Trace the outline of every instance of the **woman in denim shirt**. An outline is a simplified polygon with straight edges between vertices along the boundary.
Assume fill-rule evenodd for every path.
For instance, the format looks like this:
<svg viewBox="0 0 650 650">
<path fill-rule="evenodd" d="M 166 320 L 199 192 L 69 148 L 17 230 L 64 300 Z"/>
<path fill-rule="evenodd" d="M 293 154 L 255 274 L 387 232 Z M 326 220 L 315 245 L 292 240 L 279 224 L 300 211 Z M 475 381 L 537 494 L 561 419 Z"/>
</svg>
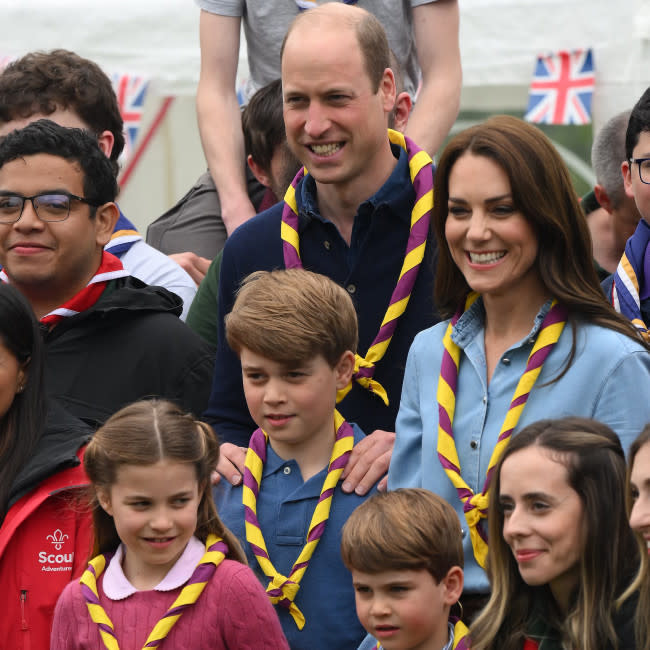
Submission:
<svg viewBox="0 0 650 650">
<path fill-rule="evenodd" d="M 397 436 L 389 472 L 389 487 L 425 487 L 439 494 L 454 505 L 463 524 L 465 557 L 465 591 L 462 599 L 467 612 L 481 606 L 490 587 L 483 568 L 486 554 L 488 477 L 511 436 L 526 425 L 544 418 L 574 415 L 593 418 L 609 425 L 620 437 L 625 450 L 650 418 L 650 357 L 648 347 L 632 325 L 614 311 L 603 297 L 593 265 L 589 232 L 566 167 L 551 143 L 538 129 L 510 116 L 498 116 L 454 136 L 443 152 L 435 177 L 433 223 L 440 251 L 435 283 L 435 301 L 442 316 L 450 319 L 418 334 L 410 348 L 396 428 Z"/>
</svg>

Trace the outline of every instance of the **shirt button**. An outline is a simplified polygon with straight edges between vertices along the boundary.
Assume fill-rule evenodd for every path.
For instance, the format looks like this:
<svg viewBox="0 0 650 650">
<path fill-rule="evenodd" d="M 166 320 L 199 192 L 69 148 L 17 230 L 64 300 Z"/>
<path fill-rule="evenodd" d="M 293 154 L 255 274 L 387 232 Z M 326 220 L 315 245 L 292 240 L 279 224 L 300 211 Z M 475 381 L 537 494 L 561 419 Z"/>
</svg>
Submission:
<svg viewBox="0 0 650 650">
<path fill-rule="evenodd" d="M 482 401 L 485 405 L 487 402 L 487 396 L 484 395 L 482 399 Z"/>
<path fill-rule="evenodd" d="M 473 449 L 475 449 L 478 447 L 478 443 L 476 440 L 472 440 L 470 443 L 470 447 Z"/>
<path fill-rule="evenodd" d="M 285 466 L 283 470 L 283 471 L 285 475 L 289 475 L 291 472 L 291 468 L 289 466 Z"/>
<path fill-rule="evenodd" d="M 356 286 L 353 284 L 351 284 L 347 286 L 347 290 L 350 294 L 354 294 L 356 291 Z"/>
<path fill-rule="evenodd" d="M 535 343 L 535 339 L 531 337 L 531 338 L 528 339 L 528 343 L 531 344 L 531 345 Z"/>
<path fill-rule="evenodd" d="M 331 248 L 331 244 L 329 241 L 325 240 L 323 243 L 324 248 L 329 251 Z"/>
<path fill-rule="evenodd" d="M 510 363 L 510 359 L 505 357 L 502 359 L 502 363 L 505 365 L 509 365 Z"/>
</svg>

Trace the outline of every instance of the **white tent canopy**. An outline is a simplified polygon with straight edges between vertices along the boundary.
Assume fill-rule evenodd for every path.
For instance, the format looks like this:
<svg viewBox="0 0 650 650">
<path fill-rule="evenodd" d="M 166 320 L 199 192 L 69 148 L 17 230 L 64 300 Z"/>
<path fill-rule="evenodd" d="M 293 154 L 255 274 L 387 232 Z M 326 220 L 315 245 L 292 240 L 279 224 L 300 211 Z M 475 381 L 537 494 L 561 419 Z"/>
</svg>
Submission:
<svg viewBox="0 0 650 650">
<path fill-rule="evenodd" d="M 205 165 L 196 125 L 194 98 L 199 71 L 198 8 L 189 0 L 115 0 L 106 3 L 71 0 L 4 0 L 0 12 L 3 28 L 0 56 L 19 56 L 31 50 L 70 49 L 99 63 L 107 72 L 131 72 L 152 78 L 140 134 L 146 133 L 159 112 L 164 96 L 175 97 L 167 114 L 147 146 L 119 200 L 126 213 L 142 229 L 188 190 Z M 491 111 L 524 110 L 536 55 L 553 51 L 593 47 L 597 81 L 592 109 L 596 126 L 615 113 L 631 106 L 650 83 L 650 1 L 644 0 L 461 0 L 461 44 L 463 71 L 462 109 Z M 246 77 L 245 47 L 238 76 Z"/>
</svg>

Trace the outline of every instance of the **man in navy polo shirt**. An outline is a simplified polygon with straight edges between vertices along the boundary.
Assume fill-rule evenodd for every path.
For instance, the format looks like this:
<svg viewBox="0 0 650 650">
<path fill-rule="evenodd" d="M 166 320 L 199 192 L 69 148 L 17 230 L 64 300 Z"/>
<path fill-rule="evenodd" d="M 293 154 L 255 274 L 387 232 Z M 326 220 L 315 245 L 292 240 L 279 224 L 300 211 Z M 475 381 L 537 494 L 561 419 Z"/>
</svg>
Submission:
<svg viewBox="0 0 650 650">
<path fill-rule="evenodd" d="M 359 319 L 359 353 L 371 358 L 367 351 L 383 334 L 379 332 L 395 293 L 410 243 L 411 215 L 417 196 L 427 191 L 410 180 L 414 145 L 408 142 L 407 150 L 389 140 L 387 125 L 396 97 L 394 74 L 389 66 L 389 48 L 383 28 L 371 14 L 357 7 L 331 2 L 296 17 L 289 30 L 282 48 L 282 76 L 285 126 L 289 147 L 309 172 L 295 186 L 296 233 L 299 263 L 306 269 L 327 275 L 346 288 L 352 295 Z M 240 226 L 229 238 L 223 252 L 219 293 L 219 341 L 211 398 L 205 415 L 224 443 L 219 471 L 236 484 L 243 467 L 243 451 L 255 426 L 246 408 L 238 357 L 228 348 L 223 329 L 223 317 L 229 312 L 242 279 L 254 271 L 295 265 L 287 240 L 292 214 L 288 201 L 280 203 Z M 426 240 L 423 259 L 415 276 L 407 307 L 400 316 L 384 354 L 375 364 L 373 379 L 385 389 L 389 403 L 357 381 L 338 407 L 346 419 L 357 422 L 363 430 L 373 432 L 357 445 L 346 468 L 343 490 L 364 493 L 387 471 L 391 453 L 406 356 L 415 334 L 438 321 L 432 301 L 435 242 Z M 431 188 L 433 170 L 429 164 L 418 175 Z"/>
</svg>

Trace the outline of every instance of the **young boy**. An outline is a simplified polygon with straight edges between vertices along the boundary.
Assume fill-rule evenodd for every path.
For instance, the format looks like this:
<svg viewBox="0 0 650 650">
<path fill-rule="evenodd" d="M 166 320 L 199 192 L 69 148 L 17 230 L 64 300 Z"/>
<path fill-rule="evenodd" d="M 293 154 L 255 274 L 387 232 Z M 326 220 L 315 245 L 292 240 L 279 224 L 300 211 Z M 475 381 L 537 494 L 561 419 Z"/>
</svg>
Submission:
<svg viewBox="0 0 650 650">
<path fill-rule="evenodd" d="M 344 563 L 351 572 L 356 595 L 356 612 L 368 635 L 358 650 L 381 648 L 385 650 L 464 650 L 470 646 L 466 628 L 459 620 L 450 617 L 450 609 L 459 600 L 463 587 L 463 556 L 461 527 L 455 511 L 446 501 L 425 489 L 408 488 L 373 495 L 352 514 L 343 528 L 341 550 Z"/>
<path fill-rule="evenodd" d="M 621 164 L 625 193 L 629 197 L 634 199 L 641 218 L 633 235 L 627 241 L 624 254 L 615 273 L 603 281 L 602 285 L 607 297 L 612 303 L 617 311 L 625 316 L 648 338 L 647 332 L 650 327 L 650 274 L 648 270 L 650 263 L 650 88 L 648 88 L 635 105 L 630 115 L 625 136 L 625 159 Z"/>
<path fill-rule="evenodd" d="M 241 359 L 244 394 L 252 417 L 260 428 L 253 433 L 247 453 L 243 487 L 232 487 L 223 480 L 214 493 L 224 523 L 241 539 L 250 563 L 270 595 L 292 650 L 356 648 L 365 635 L 354 613 L 354 590 L 339 553 L 341 528 L 353 510 L 367 498 L 342 492 L 338 481 L 353 445 L 365 436 L 357 426 L 346 423 L 335 409 L 337 392 L 347 387 L 353 375 L 358 334 L 356 314 L 349 294 L 328 277 L 302 270 L 295 269 L 253 273 L 246 279 L 225 322 L 227 342 Z"/>
</svg>

